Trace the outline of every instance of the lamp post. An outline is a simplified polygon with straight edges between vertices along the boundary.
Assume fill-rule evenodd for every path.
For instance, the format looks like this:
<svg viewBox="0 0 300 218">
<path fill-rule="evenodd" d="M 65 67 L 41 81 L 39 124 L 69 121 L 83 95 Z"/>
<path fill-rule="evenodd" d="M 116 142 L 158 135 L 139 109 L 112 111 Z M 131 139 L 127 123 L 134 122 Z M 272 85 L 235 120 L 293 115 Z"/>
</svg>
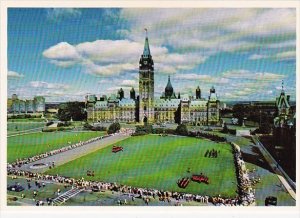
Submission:
<svg viewBox="0 0 300 218">
<path fill-rule="evenodd" d="M 260 128 L 261 126 L 261 109 L 260 111 Z"/>
</svg>

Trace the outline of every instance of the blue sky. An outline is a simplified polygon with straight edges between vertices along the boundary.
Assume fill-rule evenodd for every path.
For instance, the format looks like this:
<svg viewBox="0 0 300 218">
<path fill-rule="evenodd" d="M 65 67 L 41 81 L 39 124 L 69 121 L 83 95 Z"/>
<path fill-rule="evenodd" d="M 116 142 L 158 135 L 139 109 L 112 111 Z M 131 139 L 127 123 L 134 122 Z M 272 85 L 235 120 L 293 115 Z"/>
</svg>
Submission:
<svg viewBox="0 0 300 218">
<path fill-rule="evenodd" d="M 284 80 L 286 92 L 291 95 L 291 99 L 295 100 L 296 80 L 296 9 L 132 9 L 128 8 L 120 9 L 57 9 L 45 8 L 25 9 L 10 8 L 8 12 L 8 95 L 15 93 L 21 98 L 31 98 L 36 95 L 44 95 L 47 101 L 60 101 L 83 100 L 86 93 L 93 93 L 98 95 L 116 93 L 121 86 L 125 91 L 125 97 L 129 95 L 129 90 L 133 86 L 138 93 L 138 62 L 143 49 L 145 35 L 144 28 L 148 29 L 150 48 L 154 60 L 155 74 L 155 95 L 160 96 L 166 86 L 168 74 L 170 76 L 175 92 L 186 93 L 195 96 L 195 89 L 199 84 L 203 97 L 207 97 L 211 86 L 215 87 L 220 100 L 273 100 L 280 92 L 282 79 Z"/>
</svg>

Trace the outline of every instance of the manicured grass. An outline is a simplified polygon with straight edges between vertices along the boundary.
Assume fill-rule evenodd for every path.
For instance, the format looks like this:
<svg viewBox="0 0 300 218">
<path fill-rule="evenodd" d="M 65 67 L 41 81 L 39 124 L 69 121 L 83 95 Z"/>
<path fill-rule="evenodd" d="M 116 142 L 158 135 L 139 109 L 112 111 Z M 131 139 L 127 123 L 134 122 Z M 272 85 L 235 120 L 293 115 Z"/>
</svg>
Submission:
<svg viewBox="0 0 300 218">
<path fill-rule="evenodd" d="M 65 132 L 59 131 L 57 132 L 41 132 L 23 135 L 11 137 L 7 139 L 8 143 L 7 148 L 7 156 L 8 162 L 12 162 L 19 158 L 24 158 L 29 157 L 62 147 L 68 145 L 68 142 L 74 143 L 87 140 L 91 138 L 99 136 L 104 135 L 104 132 Z"/>
<path fill-rule="evenodd" d="M 7 126 L 8 135 L 11 135 L 28 130 L 44 127 L 45 125 L 45 123 L 43 122 L 9 122 L 8 121 Z"/>
<path fill-rule="evenodd" d="M 115 145 L 123 146 L 124 152 L 112 153 L 112 145 L 45 172 L 51 174 L 56 174 L 78 178 L 83 177 L 87 179 L 109 182 L 114 182 L 139 187 L 153 188 L 166 190 L 215 196 L 219 194 L 232 197 L 236 196 L 237 184 L 231 146 L 225 143 L 217 143 L 207 140 L 188 137 L 169 136 L 165 137 L 154 135 L 149 135 L 145 136 L 138 136 L 129 138 L 118 143 Z M 209 177 L 210 184 L 190 182 L 186 189 L 179 188 L 176 183 L 178 179 L 196 174 L 200 174 L 201 172 Z M 219 158 L 210 158 L 204 157 L 205 152 L 212 149 L 220 150 Z M 95 177 L 89 177 L 86 176 L 86 170 L 95 170 Z M 189 167 L 190 173 L 186 172 Z"/>
<path fill-rule="evenodd" d="M 15 119 L 8 119 L 8 122 L 43 122 L 46 120 L 43 118 L 19 118 Z"/>
</svg>

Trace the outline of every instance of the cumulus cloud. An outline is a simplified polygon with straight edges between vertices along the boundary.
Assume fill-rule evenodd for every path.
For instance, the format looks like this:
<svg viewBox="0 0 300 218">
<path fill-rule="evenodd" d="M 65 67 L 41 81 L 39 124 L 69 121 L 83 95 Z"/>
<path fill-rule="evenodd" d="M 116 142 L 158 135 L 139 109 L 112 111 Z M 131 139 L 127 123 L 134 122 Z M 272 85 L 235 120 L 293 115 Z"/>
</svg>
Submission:
<svg viewBox="0 0 300 218">
<path fill-rule="evenodd" d="M 250 60 L 256 60 L 268 58 L 270 57 L 267 55 L 254 54 L 250 56 L 249 59 Z"/>
<path fill-rule="evenodd" d="M 230 51 L 230 52 L 244 50 L 248 50 L 256 48 L 267 47 L 270 42 L 265 39 L 263 45 L 260 40 L 270 36 L 282 36 L 290 34 L 294 36 L 290 43 L 282 46 L 290 46 L 291 43 L 295 43 L 296 17 L 296 9 L 290 9 L 220 9 L 143 9 L 139 10 L 129 9 L 122 9 L 120 17 L 128 22 L 130 26 L 128 29 L 119 31 L 123 36 L 136 41 L 141 40 L 141 30 L 146 26 L 149 30 L 149 35 L 155 36 L 154 42 L 159 45 L 167 45 L 176 49 L 189 50 L 196 50 L 203 49 L 207 52 Z M 279 44 L 286 39 L 281 37 L 276 44 Z M 141 19 L 141 17 L 147 17 L 147 19 Z"/>
<path fill-rule="evenodd" d="M 81 16 L 81 11 L 79 9 L 69 8 L 52 8 L 50 9 L 46 9 L 46 15 L 47 19 L 54 21 L 56 21 L 60 19 L 67 18 L 65 19 L 71 18 L 75 18 Z"/>
<path fill-rule="evenodd" d="M 129 86 L 127 87 L 137 86 L 137 84 L 138 84 L 136 80 L 124 80 L 119 84 L 122 86 Z"/>
<path fill-rule="evenodd" d="M 250 80 L 267 81 L 275 81 L 283 79 L 285 76 L 286 75 L 272 73 L 268 72 L 252 72 L 248 70 L 246 70 L 240 69 L 242 70 L 234 70 L 223 72 L 222 74 L 224 78 L 233 79 L 246 79 Z"/>
<path fill-rule="evenodd" d="M 56 60 L 61 61 L 73 60 L 77 60 L 80 59 L 80 56 L 75 47 L 66 42 L 61 42 L 47 49 L 43 52 L 43 56 L 47 58 Z"/>
<path fill-rule="evenodd" d="M 278 53 L 273 57 L 278 60 L 294 59 L 296 58 L 296 51 L 292 50 L 294 51 L 287 51 L 279 53 Z"/>
<path fill-rule="evenodd" d="M 25 76 L 23 74 L 13 71 L 8 71 L 7 75 L 8 77 L 8 79 L 17 79 L 22 78 Z"/>
<path fill-rule="evenodd" d="M 79 64 L 85 67 L 87 73 L 95 75 L 106 76 L 119 74 L 123 72 L 138 71 L 138 61 L 143 50 L 144 44 L 126 40 L 97 40 L 92 42 L 84 42 L 76 45 L 72 45 L 66 42 L 61 42 L 47 49 L 43 52 L 43 56 L 49 59 L 51 63 L 61 67 L 70 67 Z M 156 72 L 170 74 L 183 70 L 192 69 L 199 64 L 205 61 L 206 57 L 200 55 L 195 53 L 188 53 L 182 54 L 169 52 L 167 48 L 163 46 L 150 45 L 151 54 L 154 58 Z"/>
<path fill-rule="evenodd" d="M 42 81 L 31 81 L 29 84 L 29 86 L 35 88 L 52 89 L 69 89 L 70 86 L 66 84 L 54 83 L 50 83 Z"/>
</svg>

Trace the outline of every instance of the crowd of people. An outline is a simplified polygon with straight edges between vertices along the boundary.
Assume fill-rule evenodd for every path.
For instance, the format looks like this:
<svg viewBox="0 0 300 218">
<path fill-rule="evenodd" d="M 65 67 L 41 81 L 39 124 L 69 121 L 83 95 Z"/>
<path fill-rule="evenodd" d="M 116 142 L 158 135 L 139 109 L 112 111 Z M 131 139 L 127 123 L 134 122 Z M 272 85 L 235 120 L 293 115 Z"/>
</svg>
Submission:
<svg viewBox="0 0 300 218">
<path fill-rule="evenodd" d="M 194 201 L 209 204 L 229 206 L 240 205 L 242 203 L 238 197 L 234 198 L 224 198 L 220 196 L 214 197 L 204 196 L 195 194 L 191 194 L 179 192 L 170 192 L 161 190 L 142 188 L 137 188 L 129 186 L 112 183 L 96 181 L 86 181 L 84 178 L 78 179 L 56 175 L 50 175 L 25 171 L 17 169 L 12 167 L 8 167 L 7 171 L 8 175 L 13 178 L 18 177 L 23 177 L 27 178 L 31 180 L 35 180 L 45 182 L 55 183 L 74 188 L 83 189 L 87 191 L 95 190 L 93 189 L 98 186 L 98 190 L 107 191 L 109 190 L 113 192 L 127 193 L 135 198 L 139 198 L 145 200 L 145 204 L 149 204 L 149 201 L 156 198 L 160 201 L 167 201 L 171 203 L 173 202 Z"/>
<path fill-rule="evenodd" d="M 89 140 L 83 142 L 81 141 L 77 143 L 73 144 L 57 149 L 40 154 L 36 155 L 32 157 L 21 159 L 17 159 L 16 162 L 9 164 L 13 167 L 21 167 L 22 165 L 37 161 L 41 159 L 45 158 L 73 149 L 87 144 L 104 138 L 109 136 L 107 135 L 103 136 L 101 136 L 89 139 Z"/>
<path fill-rule="evenodd" d="M 21 170 L 16 168 L 29 163 L 63 152 L 76 148 L 103 138 L 109 135 L 93 138 L 83 142 L 79 142 L 65 147 L 47 152 L 28 158 L 18 160 L 14 163 L 8 165 L 7 173 L 14 178 L 17 176 L 25 177 L 29 179 L 33 179 L 39 181 L 48 181 L 78 188 L 83 188 L 86 190 L 92 190 L 94 186 L 101 190 L 108 190 L 126 193 L 129 193 L 136 197 L 141 198 L 149 205 L 150 197 L 156 198 L 157 196 L 160 201 L 166 201 L 170 202 L 171 198 L 177 202 L 181 200 L 191 201 L 195 201 L 203 203 L 211 203 L 215 205 L 250 205 L 256 200 L 251 185 L 252 180 L 249 179 L 248 171 L 246 169 L 239 147 L 232 143 L 238 179 L 239 196 L 235 198 L 224 198 L 220 196 L 213 197 L 189 194 L 185 193 L 169 192 L 154 189 L 136 188 L 124 185 L 119 185 L 115 183 L 111 183 L 95 181 L 85 181 L 84 178 L 78 179 L 70 178 L 57 175 L 56 176 L 30 172 Z M 183 178 L 178 181 L 178 186 L 184 188 L 190 183 L 190 178 Z M 217 157 L 220 151 L 212 150 L 207 150 L 204 157 Z M 135 131 L 131 129 L 121 129 L 117 134 L 131 134 Z M 205 178 L 203 175 L 200 180 L 205 182 Z M 91 176 L 95 172 L 89 172 Z M 38 205 L 44 205 L 39 202 Z M 41 184 L 38 181 L 37 184 Z M 206 181 L 208 182 L 208 177 Z"/>
<path fill-rule="evenodd" d="M 134 133 L 135 131 L 135 129 L 133 128 L 121 128 L 118 132 L 117 134 L 125 135 L 129 135 L 128 136 Z"/>
<path fill-rule="evenodd" d="M 242 205 L 246 206 L 249 205 L 253 204 L 255 202 L 255 198 L 254 191 L 251 186 L 251 180 L 249 179 L 248 170 L 246 169 L 245 162 L 243 161 L 241 152 L 239 146 L 233 143 L 232 144 L 233 150 L 235 163 L 236 167 L 238 184 L 239 193 L 239 197 Z"/>
<path fill-rule="evenodd" d="M 210 150 L 206 150 L 206 152 L 204 156 L 205 157 L 213 158 L 217 158 L 220 153 L 220 150 L 218 151 L 214 149 Z"/>
</svg>

